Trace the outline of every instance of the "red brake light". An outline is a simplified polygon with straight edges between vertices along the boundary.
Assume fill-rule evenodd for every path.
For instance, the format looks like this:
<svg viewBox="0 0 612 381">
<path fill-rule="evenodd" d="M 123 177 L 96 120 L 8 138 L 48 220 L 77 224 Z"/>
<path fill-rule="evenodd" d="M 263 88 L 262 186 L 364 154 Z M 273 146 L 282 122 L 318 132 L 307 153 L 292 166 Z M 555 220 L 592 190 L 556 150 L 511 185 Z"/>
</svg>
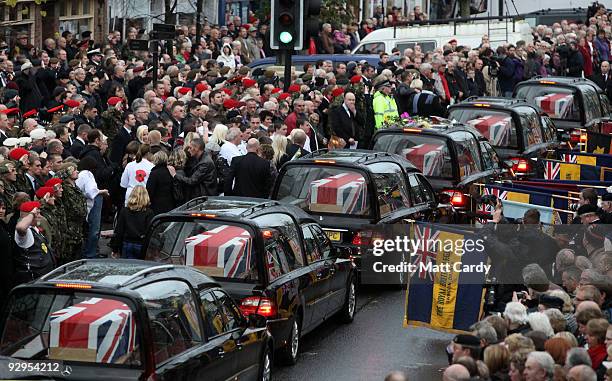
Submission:
<svg viewBox="0 0 612 381">
<path fill-rule="evenodd" d="M 268 230 L 264 230 L 263 232 L 262 230 L 262 234 L 263 238 L 264 238 L 268 239 L 273 237 L 273 235 L 272 231 Z"/>
<path fill-rule="evenodd" d="M 515 173 L 525 173 L 530 171 L 531 167 L 531 166 L 528 160 L 520 158 L 512 158 L 511 160 L 514 164 L 513 163 L 512 171 Z"/>
<path fill-rule="evenodd" d="M 360 231 L 362 232 L 357 232 L 353 237 L 352 241 L 352 245 L 359 246 L 366 246 L 370 244 L 372 237 L 372 232 L 370 231 Z"/>
<path fill-rule="evenodd" d="M 243 313 L 247 316 L 250 314 L 257 314 L 269 318 L 275 317 L 277 313 L 276 307 L 273 301 L 269 298 L 262 297 L 256 296 L 252 296 L 246 298 L 241 301 L 240 308 Z"/>
<path fill-rule="evenodd" d="M 461 191 L 457 190 L 445 190 L 442 192 L 447 194 L 452 197 L 451 198 L 450 202 L 452 206 L 457 207 L 463 207 L 467 205 L 468 201 L 468 200 L 467 196 L 462 193 Z"/>
</svg>

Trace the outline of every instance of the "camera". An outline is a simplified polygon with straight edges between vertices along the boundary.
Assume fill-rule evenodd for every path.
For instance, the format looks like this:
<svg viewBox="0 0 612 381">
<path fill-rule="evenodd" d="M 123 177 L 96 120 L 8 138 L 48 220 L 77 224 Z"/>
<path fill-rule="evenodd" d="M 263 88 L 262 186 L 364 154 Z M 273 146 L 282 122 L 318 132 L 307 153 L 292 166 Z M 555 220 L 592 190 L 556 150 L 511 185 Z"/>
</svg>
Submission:
<svg viewBox="0 0 612 381">
<path fill-rule="evenodd" d="M 577 209 L 581 206 L 577 203 L 573 203 L 568 205 L 568 210 L 573 212 L 577 211 Z"/>
</svg>

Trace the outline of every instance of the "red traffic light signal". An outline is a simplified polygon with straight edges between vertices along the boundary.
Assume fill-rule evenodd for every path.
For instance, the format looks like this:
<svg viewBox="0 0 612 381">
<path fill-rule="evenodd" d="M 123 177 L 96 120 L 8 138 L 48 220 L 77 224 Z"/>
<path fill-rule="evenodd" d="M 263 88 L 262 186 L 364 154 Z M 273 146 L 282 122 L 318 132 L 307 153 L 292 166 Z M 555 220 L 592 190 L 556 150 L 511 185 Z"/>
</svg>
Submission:
<svg viewBox="0 0 612 381">
<path fill-rule="evenodd" d="M 293 15 L 292 15 L 288 13 L 284 13 L 280 15 L 278 19 L 279 23 L 284 26 L 289 26 L 293 24 L 294 20 Z"/>
</svg>

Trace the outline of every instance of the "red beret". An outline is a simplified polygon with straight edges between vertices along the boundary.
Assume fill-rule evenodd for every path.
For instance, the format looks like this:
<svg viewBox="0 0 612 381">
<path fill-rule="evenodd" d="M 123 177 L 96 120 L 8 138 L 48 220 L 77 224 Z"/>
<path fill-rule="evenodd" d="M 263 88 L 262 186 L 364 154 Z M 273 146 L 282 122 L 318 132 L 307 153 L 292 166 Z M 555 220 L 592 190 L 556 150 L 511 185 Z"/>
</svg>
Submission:
<svg viewBox="0 0 612 381">
<path fill-rule="evenodd" d="M 208 87 L 205 83 L 199 82 L 195 87 L 196 91 L 200 93 L 204 92 Z"/>
<path fill-rule="evenodd" d="M 288 93 L 282 93 L 281 95 L 280 93 L 279 99 L 282 100 L 289 98 L 291 95 Z"/>
<path fill-rule="evenodd" d="M 32 109 L 23 114 L 23 117 L 26 118 L 36 115 L 38 112 L 38 110 L 36 109 Z"/>
<path fill-rule="evenodd" d="M 271 94 L 275 94 L 283 92 L 282 91 L 282 89 L 280 88 L 274 88 L 273 90 L 272 88 Z"/>
<path fill-rule="evenodd" d="M 9 109 L 1 110 L 0 113 L 2 113 L 8 115 L 10 115 L 15 114 L 19 112 L 19 108 L 7 108 Z"/>
<path fill-rule="evenodd" d="M 288 91 L 290 93 L 295 93 L 300 92 L 301 86 L 296 84 L 289 86 Z"/>
<path fill-rule="evenodd" d="M 193 90 L 187 87 L 179 87 L 177 91 L 178 91 L 178 93 L 185 95 L 189 93 L 189 92 Z"/>
<path fill-rule="evenodd" d="M 332 92 L 332 96 L 335 97 L 342 95 L 344 93 L 344 89 L 342 88 L 335 88 Z"/>
<path fill-rule="evenodd" d="M 239 107 L 241 104 L 241 103 L 234 99 L 230 98 L 230 99 L 225 100 L 223 104 L 224 108 L 229 109 L 231 109 Z"/>
<path fill-rule="evenodd" d="M 359 75 L 354 75 L 352 78 L 351 76 L 350 83 L 355 84 L 361 82 L 361 78 L 363 78 Z"/>
<path fill-rule="evenodd" d="M 242 81 L 242 83 L 245 88 L 249 88 L 255 86 L 257 82 L 253 79 L 249 78 L 244 78 Z"/>
<path fill-rule="evenodd" d="M 47 110 L 48 113 L 54 113 L 60 111 L 62 111 L 64 106 L 65 105 L 59 105 L 61 106 L 57 106 Z"/>
<path fill-rule="evenodd" d="M 223 88 L 222 91 L 228 95 L 232 96 L 230 95 L 232 95 L 232 90 L 228 88 Z"/>
<path fill-rule="evenodd" d="M 20 159 L 25 155 L 29 155 L 29 152 L 25 149 L 21 147 L 17 147 L 19 148 L 15 148 L 9 152 L 9 157 L 13 160 L 17 161 Z"/>
<path fill-rule="evenodd" d="M 140 66 L 133 68 L 133 73 L 137 73 L 141 72 L 146 69 L 145 68 L 144 66 Z"/>
<path fill-rule="evenodd" d="M 123 102 L 123 99 L 115 96 L 116 97 L 110 97 L 107 102 L 109 106 L 115 106 L 119 103 Z"/>
<path fill-rule="evenodd" d="M 62 184 L 62 180 L 59 178 L 54 177 L 54 178 L 49 179 L 44 185 L 45 187 L 49 187 L 53 188 L 56 185 Z"/>
<path fill-rule="evenodd" d="M 36 201 L 27 201 L 29 202 L 25 202 L 20 205 L 20 211 L 28 213 L 37 208 L 40 208 L 41 205 L 40 202 Z"/>
<path fill-rule="evenodd" d="M 67 107 L 72 108 L 78 107 L 80 106 L 80 102 L 79 101 L 68 99 L 70 100 L 66 100 L 64 103 Z"/>
<path fill-rule="evenodd" d="M 47 194 L 52 194 L 54 193 L 54 189 L 51 187 L 46 186 L 39 188 L 35 193 L 37 198 L 40 199 L 44 198 Z"/>
<path fill-rule="evenodd" d="M 242 82 L 242 81 L 244 77 L 240 75 L 237 75 L 227 80 L 227 83 L 235 83 Z"/>
</svg>

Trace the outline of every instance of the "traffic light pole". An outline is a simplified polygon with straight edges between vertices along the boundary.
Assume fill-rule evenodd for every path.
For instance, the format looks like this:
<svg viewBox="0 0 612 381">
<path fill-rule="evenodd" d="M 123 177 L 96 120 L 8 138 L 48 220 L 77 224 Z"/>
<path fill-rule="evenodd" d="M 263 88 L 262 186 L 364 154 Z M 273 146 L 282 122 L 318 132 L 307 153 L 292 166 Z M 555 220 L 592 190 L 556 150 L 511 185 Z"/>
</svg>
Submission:
<svg viewBox="0 0 612 381">
<path fill-rule="evenodd" d="M 283 50 L 284 58 L 284 77 L 283 81 L 284 85 L 284 92 L 288 92 L 291 80 L 292 58 L 292 53 L 293 51 L 289 49 L 285 49 Z"/>
</svg>

